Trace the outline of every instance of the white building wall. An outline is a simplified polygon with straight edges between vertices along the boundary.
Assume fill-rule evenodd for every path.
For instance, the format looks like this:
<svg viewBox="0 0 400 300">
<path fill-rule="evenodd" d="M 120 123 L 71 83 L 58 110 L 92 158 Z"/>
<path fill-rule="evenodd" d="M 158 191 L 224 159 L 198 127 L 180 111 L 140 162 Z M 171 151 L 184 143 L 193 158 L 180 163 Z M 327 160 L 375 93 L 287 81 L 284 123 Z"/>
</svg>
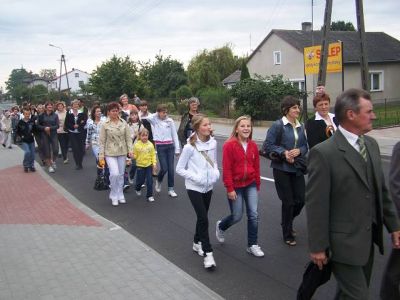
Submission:
<svg viewBox="0 0 400 300">
<path fill-rule="evenodd" d="M 68 75 L 63 74 L 61 77 L 61 90 L 66 90 L 68 87 L 67 82 L 67 75 L 68 76 L 68 82 L 70 89 L 71 92 L 76 92 L 80 91 L 80 82 L 87 84 L 89 80 L 90 76 L 91 75 L 87 73 L 76 69 L 74 71 L 74 69 L 66 74 Z M 57 90 L 59 89 L 60 79 L 59 77 L 51 82 L 52 89 Z"/>
</svg>

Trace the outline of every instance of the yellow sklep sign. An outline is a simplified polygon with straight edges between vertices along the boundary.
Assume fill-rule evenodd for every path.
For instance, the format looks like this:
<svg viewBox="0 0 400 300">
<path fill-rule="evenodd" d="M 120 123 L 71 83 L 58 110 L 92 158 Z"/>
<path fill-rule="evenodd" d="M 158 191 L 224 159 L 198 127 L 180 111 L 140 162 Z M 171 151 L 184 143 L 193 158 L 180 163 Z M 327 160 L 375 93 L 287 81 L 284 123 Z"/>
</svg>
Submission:
<svg viewBox="0 0 400 300">
<path fill-rule="evenodd" d="M 311 74 L 318 74 L 319 70 L 319 66 L 321 53 L 321 46 L 304 47 L 304 69 L 306 75 Z M 328 73 L 337 72 L 342 72 L 342 51 L 341 42 L 334 43 L 330 44 L 328 50 L 327 71 Z"/>
</svg>

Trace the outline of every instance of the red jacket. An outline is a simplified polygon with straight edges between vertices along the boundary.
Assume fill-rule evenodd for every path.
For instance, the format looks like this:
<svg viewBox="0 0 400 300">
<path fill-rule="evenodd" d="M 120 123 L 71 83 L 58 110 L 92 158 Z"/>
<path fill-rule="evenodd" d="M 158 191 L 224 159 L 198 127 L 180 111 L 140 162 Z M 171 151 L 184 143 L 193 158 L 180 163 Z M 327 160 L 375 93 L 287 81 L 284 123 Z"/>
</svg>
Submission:
<svg viewBox="0 0 400 300">
<path fill-rule="evenodd" d="M 223 171 L 223 181 L 228 193 L 231 192 L 238 188 L 245 187 L 255 181 L 258 191 L 260 188 L 260 169 L 258 148 L 255 142 L 248 140 L 247 151 L 245 152 L 241 143 L 235 138 L 231 138 L 224 143 L 223 148 L 223 155 L 222 159 Z"/>
</svg>

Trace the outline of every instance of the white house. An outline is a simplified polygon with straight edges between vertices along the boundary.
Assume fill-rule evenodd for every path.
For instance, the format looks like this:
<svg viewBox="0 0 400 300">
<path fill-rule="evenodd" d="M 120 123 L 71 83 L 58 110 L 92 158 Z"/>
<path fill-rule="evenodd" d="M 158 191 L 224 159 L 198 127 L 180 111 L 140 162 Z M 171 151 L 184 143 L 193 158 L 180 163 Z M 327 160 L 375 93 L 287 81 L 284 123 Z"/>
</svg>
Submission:
<svg viewBox="0 0 400 300">
<path fill-rule="evenodd" d="M 70 92 L 79 92 L 81 89 L 82 84 L 87 84 L 90 78 L 90 74 L 81 70 L 72 68 L 72 70 L 65 74 L 61 74 L 61 86 L 60 83 L 60 76 L 59 76 L 55 78 L 50 82 L 51 88 L 51 89 L 55 90 L 59 90 L 59 85 L 61 91 L 65 91 L 68 89 L 67 80 L 68 77 L 68 81 Z"/>
</svg>

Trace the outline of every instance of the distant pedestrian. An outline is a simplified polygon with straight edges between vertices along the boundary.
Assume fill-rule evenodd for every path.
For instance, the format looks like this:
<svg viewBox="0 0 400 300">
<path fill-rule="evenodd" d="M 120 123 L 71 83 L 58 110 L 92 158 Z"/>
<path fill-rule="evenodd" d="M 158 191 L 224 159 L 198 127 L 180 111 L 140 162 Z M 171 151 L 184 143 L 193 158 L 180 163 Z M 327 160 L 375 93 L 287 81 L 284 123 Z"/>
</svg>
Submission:
<svg viewBox="0 0 400 300">
<path fill-rule="evenodd" d="M 180 125 L 178 129 L 178 137 L 182 147 L 187 143 L 187 141 L 188 137 L 192 134 L 193 130 L 192 123 L 191 121 L 194 115 L 198 114 L 198 108 L 200 104 L 199 98 L 195 97 L 191 97 L 188 101 L 188 111 L 183 114 L 181 118 Z"/>
<path fill-rule="evenodd" d="M 325 94 L 315 96 L 313 100 L 313 105 L 316 112 L 314 116 L 306 122 L 305 126 L 307 135 L 307 141 L 310 149 L 319 143 L 324 141 L 333 135 L 337 129 L 338 123 L 335 115 L 329 112 L 330 106 L 330 98 L 328 94 L 324 93 Z"/>
<path fill-rule="evenodd" d="M 12 147 L 11 145 L 12 141 L 12 124 L 11 115 L 10 111 L 5 111 L 5 112 L 1 120 L 1 126 L 3 135 L 2 138 L 2 145 L 4 148 L 8 148 L 11 149 Z"/>
<path fill-rule="evenodd" d="M 34 165 L 35 158 L 35 154 L 34 135 L 33 135 L 35 124 L 31 117 L 31 113 L 29 108 L 23 108 L 23 118 L 18 122 L 16 130 L 16 134 L 21 138 L 22 144 L 22 148 L 24 151 L 23 167 L 26 174 L 30 169 L 31 173 L 36 171 Z"/>
<path fill-rule="evenodd" d="M 297 163 L 299 159 L 302 159 L 305 167 L 306 163 L 305 155 L 307 154 L 308 150 L 307 142 L 304 127 L 298 120 L 300 113 L 300 102 L 297 98 L 290 96 L 285 96 L 281 102 L 281 109 L 283 117 L 275 122 L 267 132 L 266 143 L 267 152 L 275 152 L 280 159 L 271 161 L 271 165 L 275 182 L 275 186 L 279 197 L 282 203 L 281 216 L 281 222 L 283 238 L 284 243 L 290 246 L 294 246 L 297 244 L 296 239 L 296 232 L 293 225 L 295 218 L 300 214 L 305 202 L 305 181 L 304 177 L 305 169 L 301 169 L 302 165 Z"/>
<path fill-rule="evenodd" d="M 61 149 L 61 153 L 63 158 L 63 163 L 66 164 L 68 163 L 68 151 L 69 141 L 68 132 L 64 130 L 65 121 L 67 113 L 65 104 L 62 100 L 56 104 L 56 113 L 58 117 L 59 121 L 59 127 L 57 130 L 57 135 L 59 143 Z"/>
<path fill-rule="evenodd" d="M 56 158 L 57 160 L 59 150 L 58 145 L 57 130 L 59 127 L 59 122 L 58 117 L 53 110 L 53 106 L 52 102 L 47 102 L 44 107 L 45 107 L 45 112 L 40 115 L 38 123 L 38 128 L 41 132 L 41 138 L 44 156 L 48 169 L 49 173 L 54 173 L 56 169 Z"/>
<path fill-rule="evenodd" d="M 157 107 L 157 112 L 142 118 L 148 120 L 152 126 L 153 130 L 153 135 L 160 166 L 160 170 L 156 181 L 155 188 L 158 193 L 161 192 L 161 184 L 165 174 L 168 173 L 168 195 L 171 197 L 178 197 L 174 189 L 174 153 L 177 157 L 180 152 L 180 144 L 178 138 L 174 121 L 167 116 L 168 112 L 166 104 L 159 104 Z"/>
<path fill-rule="evenodd" d="M 134 105 L 129 103 L 129 99 L 127 95 L 128 94 L 124 94 L 120 96 L 119 104 L 120 104 L 122 112 L 124 113 L 123 116 L 124 116 L 123 118 L 126 122 L 128 119 L 131 111 L 134 110 L 138 111 L 137 107 Z"/>
<path fill-rule="evenodd" d="M 133 151 L 133 157 L 135 160 L 137 173 L 136 178 L 136 183 L 135 190 L 137 195 L 140 196 L 141 194 L 141 188 L 145 181 L 146 183 L 146 197 L 150 203 L 154 201 L 153 192 L 153 181 L 152 174 L 156 173 L 157 160 L 156 159 L 156 154 L 154 146 L 148 139 L 149 132 L 143 127 L 138 134 L 138 141 L 134 144 Z"/>
<path fill-rule="evenodd" d="M 208 118 L 202 114 L 198 114 L 192 118 L 193 132 L 183 150 L 177 164 L 176 171 L 178 174 L 185 178 L 185 184 L 190 201 L 196 213 L 197 219 L 192 249 L 201 256 L 204 256 L 204 267 L 209 268 L 216 266 L 209 238 L 209 230 L 208 211 L 210 206 L 213 186 L 214 183 L 218 181 L 220 175 L 217 163 L 217 142 L 212 136 L 211 124 Z"/>
<path fill-rule="evenodd" d="M 102 115 L 100 106 L 94 106 L 91 111 L 90 118 L 87 122 L 87 134 L 85 144 L 85 148 L 87 149 L 91 148 L 96 161 L 96 166 L 99 161 L 99 151 L 100 147 L 99 143 L 100 133 L 100 129 L 105 119 Z M 101 175 L 107 169 L 103 168 L 97 168 L 97 175 Z"/>
<path fill-rule="evenodd" d="M 31 117 L 35 124 L 34 136 L 37 147 L 36 151 L 37 150 L 42 166 L 46 166 L 44 150 L 43 141 L 41 134 L 42 133 L 40 129 L 39 128 L 39 119 L 40 115 L 44 113 L 44 108 L 43 104 L 38 104 L 34 110 L 32 111 L 31 109 Z"/>
<path fill-rule="evenodd" d="M 153 134 L 152 131 L 152 127 L 150 123 L 146 118 L 151 114 L 148 110 L 148 104 L 146 100 L 141 100 L 139 107 L 139 118 L 143 125 L 149 132 L 149 141 L 153 143 L 154 144 Z"/>
<path fill-rule="evenodd" d="M 133 144 L 135 144 L 139 139 L 139 133 L 144 127 L 141 120 L 139 118 L 138 112 L 134 110 L 130 112 L 130 116 L 128 120 L 128 123 Z M 134 179 L 136 172 L 136 162 L 134 158 L 132 158 L 131 161 L 131 167 L 128 176 L 129 183 L 132 184 L 134 183 Z M 149 137 L 149 132 L 148 135 Z"/>
<path fill-rule="evenodd" d="M 246 206 L 247 217 L 248 221 L 247 236 L 247 252 L 257 257 L 263 257 L 264 253 L 258 244 L 258 225 L 259 221 L 258 208 L 258 192 L 260 189 L 260 166 L 258 148 L 256 144 L 252 139 L 252 129 L 251 118 L 248 116 L 241 116 L 236 120 L 230 137 L 223 146 L 223 155 L 222 159 L 223 169 L 223 179 L 224 185 L 227 191 L 227 196 L 231 214 L 216 223 L 216 236 L 218 241 L 222 243 L 225 241 L 224 233 L 229 228 L 240 221 L 243 215 L 244 206 Z"/>
<path fill-rule="evenodd" d="M 71 144 L 73 155 L 77 170 L 81 170 L 83 167 L 82 165 L 85 148 L 86 133 L 85 128 L 88 116 L 85 112 L 79 110 L 79 100 L 76 99 L 71 102 L 72 107 L 71 110 L 67 113 L 64 126 L 66 131 L 68 132 L 69 138 Z"/>
<path fill-rule="evenodd" d="M 12 142 L 15 144 L 17 144 L 17 140 L 18 136 L 16 133 L 17 125 L 20 119 L 21 119 L 21 115 L 18 106 L 16 106 L 12 108 L 11 113 L 12 132 Z"/>
<path fill-rule="evenodd" d="M 396 300 L 400 299 L 400 248 L 393 248 L 387 263 L 386 269 L 384 274 L 381 287 L 380 294 L 382 300 Z M 396 206 L 398 215 L 400 216 L 400 142 L 398 142 L 393 149 L 391 160 L 389 175 L 389 184 L 391 196 L 393 201 Z"/>
<path fill-rule="evenodd" d="M 113 206 L 118 206 L 119 203 L 126 203 L 126 201 L 123 193 L 124 175 L 127 154 L 131 157 L 133 156 L 132 151 L 132 141 L 128 124 L 124 120 L 119 117 L 119 104 L 115 102 L 110 102 L 107 107 L 107 112 L 108 118 L 102 125 L 100 129 L 99 150 L 99 165 L 104 167 L 106 160 L 110 173 L 110 188 L 111 188 L 109 196 Z"/>
</svg>

